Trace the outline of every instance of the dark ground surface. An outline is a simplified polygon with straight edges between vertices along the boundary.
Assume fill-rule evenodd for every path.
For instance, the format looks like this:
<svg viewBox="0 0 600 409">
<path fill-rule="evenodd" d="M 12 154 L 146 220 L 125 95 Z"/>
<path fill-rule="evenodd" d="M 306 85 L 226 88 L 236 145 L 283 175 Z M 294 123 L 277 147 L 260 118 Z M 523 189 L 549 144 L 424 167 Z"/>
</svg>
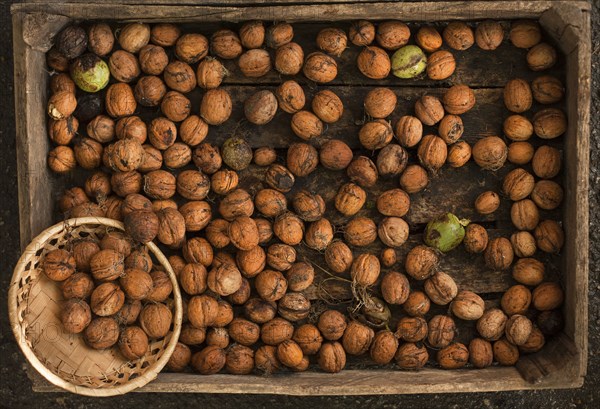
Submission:
<svg viewBox="0 0 600 409">
<path fill-rule="evenodd" d="M 6 297 L 13 268 L 19 257 L 17 178 L 15 144 L 15 119 L 13 93 L 12 31 L 8 1 L 0 0 L 0 215 L 0 261 L 2 268 L 0 275 L 0 323 L 0 407 L 12 408 L 33 407 L 41 409 L 59 407 L 69 408 L 114 407 L 130 407 L 150 404 L 155 408 L 177 408 L 194 406 L 223 408 L 228 407 L 246 408 L 275 407 L 279 408 L 296 407 L 306 408 L 323 407 L 331 408 L 342 407 L 394 407 L 463 408 L 592 408 L 600 406 L 600 267 L 600 163 L 600 54 L 600 0 L 593 0 L 594 7 L 592 17 L 593 26 L 592 47 L 594 51 L 592 59 L 591 155 L 590 190 L 590 271 L 589 294 L 589 357 L 588 374 L 583 388 L 574 390 L 559 390 L 468 394 L 372 396 L 312 397 L 289 397 L 265 395 L 171 394 L 140 394 L 132 393 L 123 397 L 96 400 L 63 393 L 40 394 L 32 392 L 30 382 L 26 375 L 26 363 L 15 342 L 8 322 Z"/>
</svg>

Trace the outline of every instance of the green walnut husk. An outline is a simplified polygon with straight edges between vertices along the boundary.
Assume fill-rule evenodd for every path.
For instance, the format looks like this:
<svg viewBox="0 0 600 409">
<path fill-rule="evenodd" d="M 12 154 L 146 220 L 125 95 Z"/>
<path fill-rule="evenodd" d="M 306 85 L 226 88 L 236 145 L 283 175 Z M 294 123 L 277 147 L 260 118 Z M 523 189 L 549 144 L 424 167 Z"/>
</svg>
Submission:
<svg viewBox="0 0 600 409">
<path fill-rule="evenodd" d="M 460 219 L 452 213 L 448 213 L 431 220 L 426 227 L 424 237 L 424 242 L 429 246 L 437 249 L 443 252 L 448 252 L 460 245 L 464 238 L 465 234 L 465 228 L 469 223 L 470 221 L 466 219 Z"/>
<path fill-rule="evenodd" d="M 427 66 L 427 58 L 424 52 L 417 45 L 407 45 L 397 50 L 392 56 L 392 71 L 393 75 L 399 78 L 406 79 L 415 78 L 424 72 Z"/>
<path fill-rule="evenodd" d="M 92 93 L 100 91 L 107 86 L 110 76 L 110 71 L 108 65 L 100 58 L 94 54 L 88 53 L 78 58 L 71 64 L 70 71 L 71 77 L 75 83 L 81 90 Z"/>
<path fill-rule="evenodd" d="M 252 159 L 252 150 L 249 144 L 243 138 L 237 137 L 229 137 L 224 143 L 222 149 L 222 156 L 224 163 L 234 170 L 239 171 L 248 167 Z"/>
</svg>

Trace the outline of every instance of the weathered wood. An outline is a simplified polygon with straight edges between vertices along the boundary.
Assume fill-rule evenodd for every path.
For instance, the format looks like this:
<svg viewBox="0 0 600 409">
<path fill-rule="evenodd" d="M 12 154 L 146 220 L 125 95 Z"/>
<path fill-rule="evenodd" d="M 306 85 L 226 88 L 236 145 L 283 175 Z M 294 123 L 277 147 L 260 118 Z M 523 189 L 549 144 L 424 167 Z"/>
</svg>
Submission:
<svg viewBox="0 0 600 409">
<path fill-rule="evenodd" d="M 389 19 L 392 15 L 395 19 L 411 21 L 475 20 L 493 17 L 499 19 L 522 18 L 535 18 L 557 3 L 550 1 L 526 1 L 517 3 L 511 2 L 444 2 L 406 3 L 402 2 L 299 5 L 255 7 L 182 6 L 174 7 L 161 5 L 153 6 L 121 5 L 117 8 L 112 4 L 100 4 L 88 3 L 85 8 L 75 4 L 64 3 L 36 4 L 17 4 L 12 7 L 12 12 L 44 12 L 62 15 L 76 19 L 107 19 L 123 21 L 162 21 L 185 22 L 224 21 L 234 22 L 258 19 L 269 21 L 335 21 L 359 19 L 368 16 L 373 20 Z M 589 10 L 590 4 L 585 2 L 571 2 L 574 7 Z"/>
<path fill-rule="evenodd" d="M 45 61 L 45 56 L 43 52 L 34 50 L 26 44 L 22 35 L 24 28 L 24 14 L 18 12 L 13 19 L 13 34 L 15 95 L 16 129 L 17 168 L 19 181 L 20 235 L 21 248 L 25 248 L 32 238 L 52 224 L 52 206 L 49 206 L 51 191 L 51 185 L 47 182 L 50 177 L 50 173 L 46 165 L 46 158 L 49 147 L 49 142 L 45 132 L 45 110 L 47 95 L 47 88 L 48 74 L 44 71 Z"/>
</svg>

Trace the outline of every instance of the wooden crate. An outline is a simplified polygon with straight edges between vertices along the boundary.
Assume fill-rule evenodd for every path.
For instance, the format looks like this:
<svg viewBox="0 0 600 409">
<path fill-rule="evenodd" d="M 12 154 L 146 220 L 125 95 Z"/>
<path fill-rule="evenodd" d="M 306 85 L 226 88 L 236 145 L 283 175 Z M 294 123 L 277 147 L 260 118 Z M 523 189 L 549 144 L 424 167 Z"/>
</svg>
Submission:
<svg viewBox="0 0 600 409">
<path fill-rule="evenodd" d="M 539 353 L 523 357 L 516 367 L 491 367 L 486 369 L 447 371 L 429 368 L 415 373 L 388 369 L 350 369 L 334 375 L 316 372 L 278 374 L 269 377 L 220 375 L 207 376 L 166 373 L 139 391 L 162 392 L 263 393 L 301 395 L 341 395 L 489 391 L 581 387 L 587 364 L 589 109 L 590 95 L 590 6 L 587 2 L 567 1 L 526 1 L 409 3 L 389 2 L 350 4 L 342 0 L 315 1 L 308 5 L 292 0 L 283 5 L 263 5 L 266 1 L 208 0 L 200 7 L 192 0 L 150 0 L 144 6 L 125 0 L 94 3 L 84 0 L 72 0 L 66 4 L 33 1 L 12 6 L 14 42 L 20 217 L 22 247 L 54 221 L 53 206 L 57 191 L 74 181 L 51 175 L 46 166 L 47 139 L 45 112 L 48 76 L 45 67 L 45 53 L 50 46 L 51 37 L 71 20 L 93 20 L 198 23 L 208 27 L 254 19 L 316 24 L 324 21 L 328 25 L 361 18 L 379 20 L 393 18 L 409 22 L 433 22 L 453 20 L 475 21 L 490 18 L 506 21 L 521 18 L 537 19 L 563 52 L 567 91 L 566 102 L 569 124 L 563 147 L 564 161 L 563 182 L 565 197 L 561 214 L 553 214 L 564 221 L 566 240 L 559 266 L 566 292 L 564 333 L 554 339 Z M 514 67 L 499 65 L 510 56 L 501 48 L 495 54 L 465 53 L 451 81 L 463 81 L 476 88 L 477 106 L 473 112 L 465 115 L 466 130 L 465 139 L 474 141 L 478 136 L 500 132 L 502 85 L 515 75 Z M 407 217 L 411 225 L 423 223 L 439 205 L 434 199 L 442 197 L 451 210 L 473 217 L 472 200 L 486 186 L 497 191 L 503 174 L 481 173 L 475 166 L 466 166 L 453 181 L 433 182 L 429 194 L 420 195 L 412 201 L 418 204 Z M 470 269 L 459 259 L 466 254 L 460 253 L 447 261 L 451 267 L 463 269 L 455 277 L 461 288 L 490 293 L 505 291 L 510 282 L 506 275 L 480 275 L 478 264 Z M 354 63 L 356 53 L 349 50 L 342 59 L 340 75 L 330 86 L 343 97 L 350 87 L 373 86 L 373 82 L 358 76 Z M 448 83 L 388 80 L 377 83 L 404 87 L 397 92 L 406 104 L 425 92 L 441 93 Z M 253 89 L 244 77 L 234 74 L 225 82 L 235 99 L 241 99 Z M 360 114 L 360 97 L 354 100 L 341 124 L 330 127 L 329 133 L 344 139 L 343 123 Z M 278 147 L 287 144 L 278 130 L 289 126 L 275 118 L 269 142 Z M 508 218 L 508 208 L 502 208 L 498 216 L 480 220 L 501 231 Z M 57 390 L 32 371 L 35 391 Z M 272 73 L 261 79 L 261 87 L 277 86 L 281 79 Z M 306 184 L 327 184 L 327 175 L 320 175 Z M 233 130 L 236 121 L 230 121 L 219 138 Z M 247 136 L 254 146 L 265 142 L 256 137 Z M 531 79 L 533 74 L 523 70 L 517 72 Z M 342 294 L 346 288 L 330 288 Z M 524 60 L 524 53 L 511 57 Z"/>
</svg>

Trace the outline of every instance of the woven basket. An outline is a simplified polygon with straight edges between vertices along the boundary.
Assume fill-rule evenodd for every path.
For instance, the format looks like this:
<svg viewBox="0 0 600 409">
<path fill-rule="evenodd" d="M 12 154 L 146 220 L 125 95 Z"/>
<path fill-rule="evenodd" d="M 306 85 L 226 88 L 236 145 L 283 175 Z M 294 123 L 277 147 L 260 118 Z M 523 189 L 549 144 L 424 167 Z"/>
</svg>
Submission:
<svg viewBox="0 0 600 409">
<path fill-rule="evenodd" d="M 12 328 L 19 345 L 28 360 L 37 371 L 53 384 L 74 393 L 91 396 L 112 396 L 126 393 L 153 380 L 168 361 L 176 345 L 180 333 L 182 318 L 182 301 L 175 275 L 165 256 L 154 243 L 147 243 L 147 248 L 169 275 L 173 286 L 172 296 L 174 300 L 173 329 L 165 338 L 151 341 L 146 355 L 135 361 L 127 361 L 116 349 L 96 350 L 86 345 L 81 335 L 65 333 L 60 320 L 60 310 L 63 297 L 59 284 L 48 279 L 39 267 L 47 252 L 67 245 L 70 240 L 85 237 L 97 238 L 108 229 L 124 230 L 123 224 L 112 219 L 92 217 L 68 219 L 45 230 L 28 245 L 15 268 L 9 290 L 9 314 Z"/>
</svg>

